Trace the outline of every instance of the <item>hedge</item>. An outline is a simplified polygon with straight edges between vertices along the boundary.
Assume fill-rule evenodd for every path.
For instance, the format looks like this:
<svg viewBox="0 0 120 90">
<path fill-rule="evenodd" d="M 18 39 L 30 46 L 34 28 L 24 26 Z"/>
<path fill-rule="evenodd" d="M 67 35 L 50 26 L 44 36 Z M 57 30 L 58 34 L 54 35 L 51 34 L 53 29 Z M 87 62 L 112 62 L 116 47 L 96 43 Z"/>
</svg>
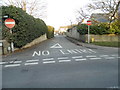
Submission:
<svg viewBox="0 0 120 90">
<path fill-rule="evenodd" d="M 48 26 L 48 30 L 47 37 L 49 39 L 54 37 L 54 27 L 50 26 Z"/>
<path fill-rule="evenodd" d="M 90 26 L 90 34 L 100 35 L 107 34 L 120 34 L 120 23 L 119 25 L 118 21 L 116 21 L 112 23 L 109 29 L 109 24 L 108 23 L 104 23 L 94 24 Z M 82 35 L 88 34 L 88 26 L 85 24 L 80 24 L 82 25 L 77 25 L 77 31 Z"/>
<path fill-rule="evenodd" d="M 48 32 L 48 29 L 46 25 L 43 20 L 36 18 L 35 18 L 32 16 L 28 14 L 20 8 L 18 8 L 14 6 L 2 6 L 2 16 L 9 15 L 9 18 L 13 18 L 16 22 L 16 24 L 14 28 L 12 29 L 13 33 L 14 34 L 10 34 L 10 32 L 8 28 L 7 29 L 5 25 L 4 24 L 4 20 L 5 20 L 3 17 L 2 24 L 3 22 L 2 27 L 3 27 L 2 31 L 2 35 L 3 35 L 2 39 L 6 39 L 9 42 L 13 41 L 14 42 L 14 46 L 18 48 L 20 48 L 28 43 L 29 43 L 34 40 L 34 39 L 39 37 L 44 34 Z"/>
</svg>

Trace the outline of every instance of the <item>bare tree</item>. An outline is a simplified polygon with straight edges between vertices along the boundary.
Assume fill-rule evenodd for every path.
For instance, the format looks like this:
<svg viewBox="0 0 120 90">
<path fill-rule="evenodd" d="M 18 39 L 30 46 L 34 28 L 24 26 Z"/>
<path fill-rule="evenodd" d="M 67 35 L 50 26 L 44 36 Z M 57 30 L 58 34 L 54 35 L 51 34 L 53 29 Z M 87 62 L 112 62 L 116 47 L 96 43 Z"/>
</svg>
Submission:
<svg viewBox="0 0 120 90">
<path fill-rule="evenodd" d="M 91 15 L 85 12 L 87 11 L 82 9 L 84 8 L 81 8 L 75 12 L 77 12 L 77 17 L 76 18 L 78 22 L 79 24 L 79 22 L 83 22 L 83 20 L 89 18 L 90 16 Z"/>
<path fill-rule="evenodd" d="M 118 0 L 94 0 L 92 4 L 91 2 L 88 6 L 89 10 L 99 10 L 103 12 L 104 13 L 108 14 L 109 16 L 109 25 L 113 20 L 118 19 L 116 17 L 116 12 L 117 14 L 118 7 L 120 3 L 120 1 Z"/>
<path fill-rule="evenodd" d="M 47 9 L 46 11 L 47 6 L 47 2 L 44 1 L 46 0 L 7 0 L 3 1 L 3 4 L 9 6 L 7 5 L 11 5 L 22 8 L 24 10 L 29 14 L 34 16 L 35 17 L 40 18 L 44 18 L 46 15 Z"/>
</svg>

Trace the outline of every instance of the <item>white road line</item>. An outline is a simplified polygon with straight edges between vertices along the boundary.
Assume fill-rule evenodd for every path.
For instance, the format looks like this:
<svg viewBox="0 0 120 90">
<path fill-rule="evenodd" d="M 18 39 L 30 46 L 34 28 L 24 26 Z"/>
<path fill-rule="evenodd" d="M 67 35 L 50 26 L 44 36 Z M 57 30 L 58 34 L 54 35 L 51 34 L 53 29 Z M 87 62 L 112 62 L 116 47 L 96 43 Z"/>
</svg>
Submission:
<svg viewBox="0 0 120 90">
<path fill-rule="evenodd" d="M 21 61 L 15 61 L 14 64 L 23 62 Z"/>
<path fill-rule="evenodd" d="M 47 62 L 43 62 L 43 64 L 54 63 L 56 62 L 54 61 L 45 61 Z"/>
<path fill-rule="evenodd" d="M 83 61 L 88 59 L 84 58 L 82 59 L 75 59 L 75 61 Z"/>
<path fill-rule="evenodd" d="M 37 62 L 33 62 L 35 63 L 25 63 L 25 65 L 35 65 L 39 63 Z"/>
<path fill-rule="evenodd" d="M 38 60 L 28 60 L 25 62 L 36 62 L 40 60 Z"/>
<path fill-rule="evenodd" d="M 54 60 L 54 58 L 49 58 L 45 59 L 42 59 L 45 61 L 50 60 Z"/>
<path fill-rule="evenodd" d="M 88 57 L 97 57 L 95 56 L 85 56 Z"/>
<path fill-rule="evenodd" d="M 89 58 L 92 60 L 100 59 L 102 58 Z"/>
<path fill-rule="evenodd" d="M 100 55 L 100 57 L 106 57 L 110 55 L 108 55 Z"/>
<path fill-rule="evenodd" d="M 115 59 L 115 57 L 105 57 L 105 59 Z"/>
<path fill-rule="evenodd" d="M 117 55 L 110 55 L 113 56 L 119 56 Z"/>
<path fill-rule="evenodd" d="M 72 60 L 59 60 L 59 62 L 70 62 Z"/>
<path fill-rule="evenodd" d="M 11 64 L 9 65 L 5 65 L 5 67 L 13 67 L 20 66 L 20 64 Z"/>
<path fill-rule="evenodd" d="M 9 62 L 0 62 L 0 66 L 1 65 L 8 63 Z"/>
<path fill-rule="evenodd" d="M 62 57 L 58 58 L 59 60 L 64 59 L 68 59 L 68 57 Z"/>
<path fill-rule="evenodd" d="M 14 63 L 14 61 L 10 61 L 9 63 Z"/>
<path fill-rule="evenodd" d="M 82 58 L 82 56 L 76 56 L 71 58 L 75 59 L 78 58 Z"/>
</svg>

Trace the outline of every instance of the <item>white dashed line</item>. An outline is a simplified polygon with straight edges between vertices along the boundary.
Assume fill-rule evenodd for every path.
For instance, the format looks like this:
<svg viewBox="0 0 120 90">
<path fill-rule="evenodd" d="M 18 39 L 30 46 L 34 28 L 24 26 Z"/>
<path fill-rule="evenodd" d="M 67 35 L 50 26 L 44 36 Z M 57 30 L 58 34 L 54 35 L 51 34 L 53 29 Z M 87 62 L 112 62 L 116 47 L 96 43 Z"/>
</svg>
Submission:
<svg viewBox="0 0 120 90">
<path fill-rule="evenodd" d="M 25 62 L 36 62 L 40 60 L 38 60 L 28 60 Z"/>
<path fill-rule="evenodd" d="M 120 57 L 116 57 L 119 58 L 120 58 Z"/>
<path fill-rule="evenodd" d="M 92 60 L 100 59 L 102 58 L 89 58 Z"/>
<path fill-rule="evenodd" d="M 115 59 L 115 57 L 105 57 L 105 59 Z"/>
<path fill-rule="evenodd" d="M 33 63 L 25 63 L 25 65 L 35 65 L 39 63 L 37 62 Z"/>
<path fill-rule="evenodd" d="M 43 64 L 54 63 L 56 62 L 54 61 L 45 61 L 47 62 L 43 62 Z"/>
<path fill-rule="evenodd" d="M 8 63 L 9 62 L 0 62 L 0 66 L 1 65 Z"/>
<path fill-rule="evenodd" d="M 58 58 L 59 60 L 62 59 L 68 59 L 68 57 L 62 57 Z"/>
<path fill-rule="evenodd" d="M 85 56 L 88 57 L 97 57 L 95 56 Z"/>
<path fill-rule="evenodd" d="M 110 55 L 113 56 L 119 56 L 117 55 Z"/>
<path fill-rule="evenodd" d="M 16 67 L 21 65 L 19 64 L 13 64 L 9 65 L 5 65 L 5 67 Z"/>
<path fill-rule="evenodd" d="M 75 61 L 83 61 L 88 59 L 85 58 L 83 59 L 75 59 Z"/>
<path fill-rule="evenodd" d="M 110 55 L 108 55 L 100 55 L 100 57 L 106 57 Z"/>
<path fill-rule="evenodd" d="M 59 60 L 59 62 L 70 62 L 72 60 Z"/>
<path fill-rule="evenodd" d="M 10 61 L 9 63 L 14 63 L 14 61 Z"/>
<path fill-rule="evenodd" d="M 15 61 L 14 64 L 23 62 L 21 61 Z"/>
<path fill-rule="evenodd" d="M 78 58 L 82 58 L 82 56 L 76 56 L 71 58 L 75 59 Z"/>
<path fill-rule="evenodd" d="M 50 60 L 54 60 L 54 58 L 49 58 L 45 59 L 42 59 L 45 61 Z"/>
</svg>

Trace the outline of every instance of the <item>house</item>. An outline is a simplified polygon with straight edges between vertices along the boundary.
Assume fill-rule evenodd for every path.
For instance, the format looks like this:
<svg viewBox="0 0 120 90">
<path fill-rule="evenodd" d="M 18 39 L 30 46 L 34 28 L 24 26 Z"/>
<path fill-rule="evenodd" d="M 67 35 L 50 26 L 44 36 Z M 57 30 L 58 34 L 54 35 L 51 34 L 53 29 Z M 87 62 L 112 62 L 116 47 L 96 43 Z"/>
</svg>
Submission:
<svg viewBox="0 0 120 90">
<path fill-rule="evenodd" d="M 90 20 L 93 20 L 95 22 L 109 22 L 109 15 L 104 13 L 93 13 L 90 18 L 92 19 Z"/>
</svg>

